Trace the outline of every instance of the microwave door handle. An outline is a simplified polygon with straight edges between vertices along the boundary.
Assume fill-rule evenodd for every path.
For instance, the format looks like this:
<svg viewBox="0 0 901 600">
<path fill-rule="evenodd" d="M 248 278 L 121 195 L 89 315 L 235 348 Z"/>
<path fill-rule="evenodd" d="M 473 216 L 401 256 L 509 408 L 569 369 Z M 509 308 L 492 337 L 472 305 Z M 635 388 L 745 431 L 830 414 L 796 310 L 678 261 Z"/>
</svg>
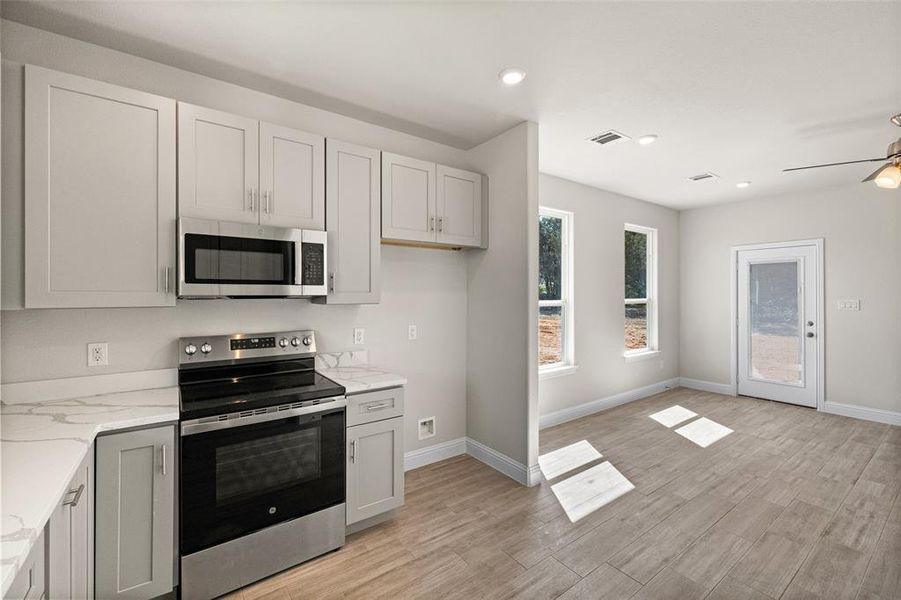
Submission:
<svg viewBox="0 0 901 600">
<path fill-rule="evenodd" d="M 295 285 L 299 286 L 303 286 L 303 271 L 304 267 L 303 262 L 302 240 L 299 239 L 294 242 L 295 246 Z"/>
</svg>

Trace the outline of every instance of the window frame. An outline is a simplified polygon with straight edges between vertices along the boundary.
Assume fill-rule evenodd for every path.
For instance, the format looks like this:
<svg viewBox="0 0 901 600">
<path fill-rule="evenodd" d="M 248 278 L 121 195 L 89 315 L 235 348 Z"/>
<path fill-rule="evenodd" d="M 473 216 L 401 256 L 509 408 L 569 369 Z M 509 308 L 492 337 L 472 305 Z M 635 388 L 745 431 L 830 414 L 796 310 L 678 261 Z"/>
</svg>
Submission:
<svg viewBox="0 0 901 600">
<path fill-rule="evenodd" d="M 624 309 L 631 305 L 645 305 L 647 322 L 646 347 L 637 349 L 629 349 L 625 347 L 625 315 L 623 315 L 624 320 L 623 327 L 624 338 L 623 355 L 627 361 L 655 355 L 659 353 L 658 322 L 657 273 L 658 269 L 657 238 L 658 230 L 654 228 L 628 223 L 624 223 L 623 249 L 624 253 L 623 284 Z M 625 235 L 626 231 L 646 235 L 646 296 L 642 298 L 625 298 Z"/>
<path fill-rule="evenodd" d="M 538 366 L 539 377 L 544 378 L 568 374 L 576 370 L 574 347 L 574 241 L 574 212 L 539 206 L 539 218 L 548 217 L 561 219 L 561 300 L 544 300 L 538 299 L 538 308 L 549 307 L 561 307 L 563 319 L 562 326 L 562 361 Z"/>
</svg>

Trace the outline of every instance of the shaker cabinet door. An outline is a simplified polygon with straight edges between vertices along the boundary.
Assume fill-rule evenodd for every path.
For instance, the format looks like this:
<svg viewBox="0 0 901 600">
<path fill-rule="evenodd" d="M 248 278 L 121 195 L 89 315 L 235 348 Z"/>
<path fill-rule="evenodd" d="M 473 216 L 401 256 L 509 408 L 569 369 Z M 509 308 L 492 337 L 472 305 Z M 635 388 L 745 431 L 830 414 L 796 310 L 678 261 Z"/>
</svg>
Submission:
<svg viewBox="0 0 901 600">
<path fill-rule="evenodd" d="M 382 238 L 386 239 L 418 242 L 436 242 L 436 164 L 430 162 L 383 152 L 382 157 Z"/>
<path fill-rule="evenodd" d="M 468 246 L 477 247 L 481 245 L 482 220 L 482 175 L 445 166 L 437 165 L 437 239 L 439 243 L 455 246 Z"/>
<path fill-rule="evenodd" d="M 53 512 L 46 527 L 45 540 L 47 550 L 48 600 L 94 600 L 93 578 L 94 536 L 94 456 L 92 448 L 79 467 Z"/>
<path fill-rule="evenodd" d="M 329 287 L 325 301 L 330 304 L 349 304 L 378 303 L 380 298 L 380 176 L 380 151 L 330 139 L 327 142 L 327 191 L 326 228 L 328 233 Z"/>
<path fill-rule="evenodd" d="M 178 102 L 178 216 L 251 223 L 259 223 L 260 206 L 259 179 L 259 121 L 185 103 Z"/>
<path fill-rule="evenodd" d="M 25 66 L 25 308 L 167 306 L 175 305 L 174 287 L 176 194 L 175 100 L 29 65 Z"/>
<path fill-rule="evenodd" d="M 402 505 L 404 497 L 403 442 L 403 416 L 390 419 L 347 428 L 348 458 L 346 495 L 346 521 L 347 525 L 375 516 Z"/>
<path fill-rule="evenodd" d="M 260 222 L 265 225 L 320 230 L 325 229 L 325 142 L 323 136 L 262 122 L 260 126 Z"/>
<path fill-rule="evenodd" d="M 96 598 L 109 599 L 149 600 L 173 590 L 175 557 L 175 479 L 176 475 L 175 430 L 172 425 L 97 437 L 96 445 Z"/>
</svg>

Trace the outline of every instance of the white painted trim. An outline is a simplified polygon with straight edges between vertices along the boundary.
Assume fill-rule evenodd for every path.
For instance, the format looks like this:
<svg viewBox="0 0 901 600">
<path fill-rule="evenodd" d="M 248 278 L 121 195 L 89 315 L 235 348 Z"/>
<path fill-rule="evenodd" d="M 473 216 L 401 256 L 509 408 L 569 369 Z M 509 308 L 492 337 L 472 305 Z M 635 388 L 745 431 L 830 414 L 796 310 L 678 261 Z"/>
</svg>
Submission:
<svg viewBox="0 0 901 600">
<path fill-rule="evenodd" d="M 633 401 L 645 398 L 675 387 L 679 386 L 680 378 L 674 378 L 653 384 L 595 400 L 586 403 L 545 414 L 540 416 L 539 424 L 541 429 L 551 427 Z"/>
<path fill-rule="evenodd" d="M 178 386 L 177 368 L 132 372 L 116 373 L 56 379 L 11 383 L 0 385 L 0 397 L 5 404 L 25 403 L 38 401 L 45 402 L 105 394 L 171 387 Z"/>
<path fill-rule="evenodd" d="M 892 425 L 901 426 L 901 412 L 850 405 L 830 402 L 826 402 L 821 410 L 827 413 L 888 424 Z"/>
<path fill-rule="evenodd" d="M 649 350 L 645 349 L 645 350 L 625 352 L 623 356 L 625 363 L 628 363 L 640 361 L 658 357 L 661 353 L 660 350 Z"/>
<path fill-rule="evenodd" d="M 707 381 L 688 378 L 679 378 L 679 384 L 681 387 L 720 394 L 731 396 L 735 396 L 735 386 L 728 384 Z"/>
<path fill-rule="evenodd" d="M 466 438 L 462 437 L 404 453 L 404 470 L 407 471 L 418 468 L 437 462 L 465 454 L 466 452 Z"/>
<path fill-rule="evenodd" d="M 539 380 L 553 379 L 554 378 L 569 375 L 575 373 L 579 367 L 578 365 L 571 365 L 563 364 L 554 367 L 545 369 L 539 368 Z"/>
<path fill-rule="evenodd" d="M 466 438 L 466 444 L 467 454 L 491 467 L 523 485 L 534 485 L 534 483 L 530 483 L 530 473 L 531 469 L 527 469 L 524 465 L 501 453 L 471 438 Z"/>
<path fill-rule="evenodd" d="M 825 310 L 825 264 L 824 238 L 731 246 L 730 303 L 730 316 L 731 320 L 730 335 L 730 378 L 732 391 L 730 395 L 738 395 L 738 255 L 740 251 L 815 245 L 817 260 L 817 373 L 817 410 L 826 412 L 825 379 L 825 337 L 826 333 Z"/>
</svg>

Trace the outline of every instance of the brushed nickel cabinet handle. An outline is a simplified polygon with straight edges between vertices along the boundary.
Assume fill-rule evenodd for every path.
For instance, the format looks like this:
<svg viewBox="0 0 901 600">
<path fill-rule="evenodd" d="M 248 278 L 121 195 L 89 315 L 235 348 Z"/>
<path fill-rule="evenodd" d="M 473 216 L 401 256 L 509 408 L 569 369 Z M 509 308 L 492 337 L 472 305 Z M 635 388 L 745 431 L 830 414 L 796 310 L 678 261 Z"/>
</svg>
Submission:
<svg viewBox="0 0 901 600">
<path fill-rule="evenodd" d="M 161 447 L 161 471 L 163 476 L 167 476 L 167 447 L 164 443 Z"/>
<path fill-rule="evenodd" d="M 70 494 L 74 493 L 75 495 L 71 500 L 65 501 L 62 504 L 66 506 L 76 507 L 83 493 L 85 488 L 85 484 L 83 483 L 75 490 L 70 490 L 69 492 Z"/>
<path fill-rule="evenodd" d="M 252 212 L 254 211 L 255 201 L 255 188 L 251 187 L 249 191 L 250 195 L 250 211 Z"/>
<path fill-rule="evenodd" d="M 352 463 L 356 463 L 356 440 L 352 440 L 351 445 L 351 454 L 350 459 Z"/>
<path fill-rule="evenodd" d="M 334 292 L 335 288 L 335 273 L 330 271 L 329 276 L 329 290 L 330 292 Z"/>
<path fill-rule="evenodd" d="M 378 410 L 389 407 L 391 403 L 387 402 L 384 402 L 380 403 L 367 405 L 366 410 L 369 411 Z"/>
</svg>

